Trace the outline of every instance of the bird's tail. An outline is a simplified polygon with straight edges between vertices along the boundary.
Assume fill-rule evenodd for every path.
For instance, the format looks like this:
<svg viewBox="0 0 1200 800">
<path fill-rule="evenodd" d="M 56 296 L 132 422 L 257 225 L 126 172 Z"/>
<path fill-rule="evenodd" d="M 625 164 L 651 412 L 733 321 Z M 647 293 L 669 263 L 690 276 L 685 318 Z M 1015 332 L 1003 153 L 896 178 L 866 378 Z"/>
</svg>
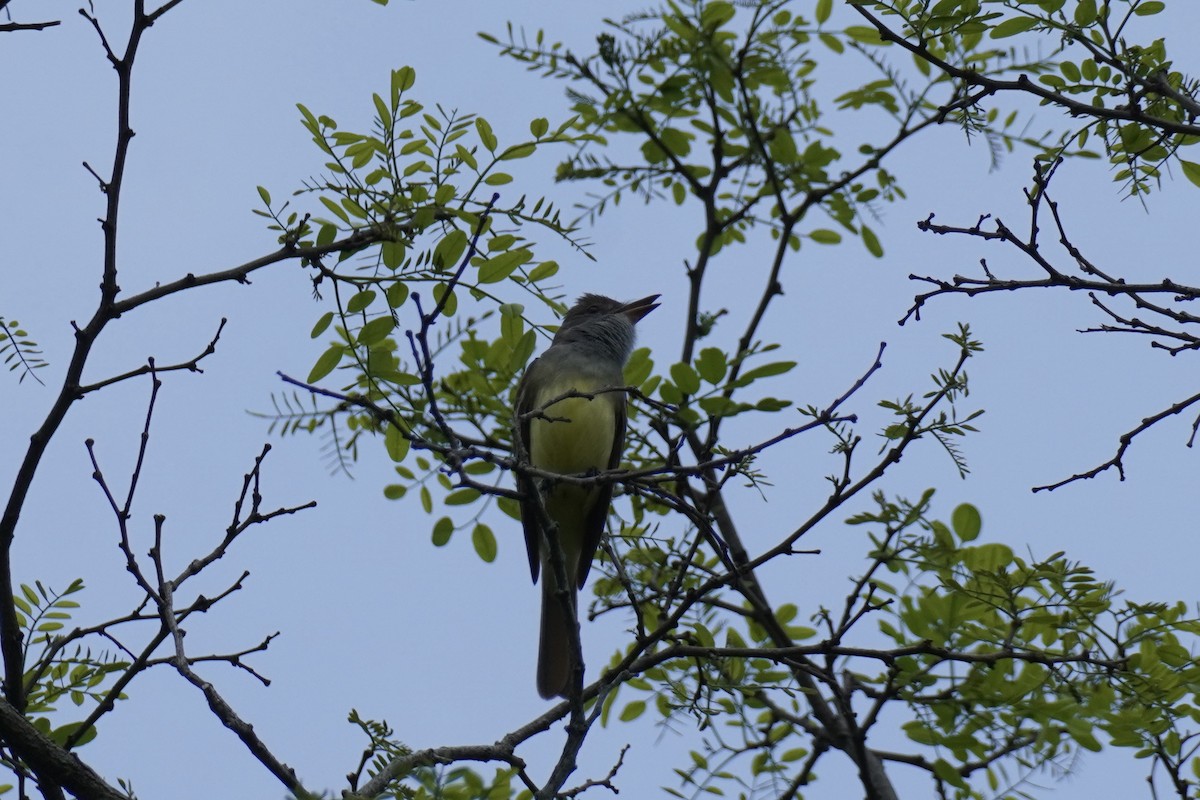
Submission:
<svg viewBox="0 0 1200 800">
<path fill-rule="evenodd" d="M 577 605 L 577 593 L 574 585 L 570 586 L 570 613 L 555 590 L 555 582 L 551 574 L 544 574 L 542 581 L 542 601 L 539 652 L 537 674 L 537 686 L 539 694 L 546 699 L 554 697 L 567 697 L 571 675 L 571 662 L 570 629 L 577 625 L 576 609 Z"/>
</svg>

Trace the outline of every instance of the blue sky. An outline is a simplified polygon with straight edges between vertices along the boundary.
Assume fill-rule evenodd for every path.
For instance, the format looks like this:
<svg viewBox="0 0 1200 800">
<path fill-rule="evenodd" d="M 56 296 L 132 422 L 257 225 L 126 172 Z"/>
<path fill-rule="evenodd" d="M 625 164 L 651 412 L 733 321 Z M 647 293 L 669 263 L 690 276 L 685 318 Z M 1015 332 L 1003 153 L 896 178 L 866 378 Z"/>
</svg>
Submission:
<svg viewBox="0 0 1200 800">
<path fill-rule="evenodd" d="M 933 446 L 912 453 L 881 485 L 889 493 L 914 496 L 935 485 L 942 517 L 961 501 L 979 505 L 986 537 L 1043 555 L 1063 549 L 1142 599 L 1195 599 L 1195 455 L 1184 446 L 1191 419 L 1173 420 L 1141 438 L 1127 457 L 1128 481 L 1110 474 L 1047 494 L 1028 491 L 1109 458 L 1120 432 L 1195 390 L 1183 360 L 1151 351 L 1141 339 L 1075 333 L 1100 321 L 1083 297 L 1048 294 L 937 300 L 918 324 L 896 325 L 917 290 L 908 273 L 969 273 L 985 255 L 994 268 L 1025 269 L 1014 253 L 917 232 L 917 219 L 970 223 L 983 211 L 1021 220 L 1030 160 L 1018 151 L 991 172 L 985 147 L 967 147 L 958 131 L 942 130 L 898 153 L 895 164 L 910 200 L 884 209 L 882 261 L 852 242 L 836 248 L 807 247 L 785 278 L 785 309 L 764 335 L 788 343 L 800 365 L 776 391 L 806 403 L 826 404 L 867 368 L 880 340 L 889 343 L 884 369 L 853 404 L 869 433 L 885 420 L 873 402 L 925 388 L 928 374 L 954 357 L 939 335 L 968 320 L 988 349 L 971 365 L 972 401 L 988 411 L 965 448 L 973 470 L 965 482 Z M 430 519 L 414 504 L 384 500 L 391 466 L 368 448 L 353 480 L 326 474 L 316 439 L 277 439 L 263 475 L 267 506 L 319 501 L 318 509 L 273 523 L 243 540 L 204 586 L 214 592 L 249 568 L 247 587 L 196 625 L 188 640 L 195 652 L 248 647 L 276 629 L 283 633 L 253 664 L 274 681 L 269 689 L 228 668 L 203 671 L 311 787 L 341 789 L 364 744 L 344 721 L 349 708 L 388 721 L 411 747 L 489 742 L 545 709 L 532 687 L 538 593 L 530 584 L 518 526 L 496 521 L 501 557 L 483 565 L 462 535 L 440 550 L 429 545 Z M 420 100 L 484 114 L 502 137 L 520 137 L 531 117 L 565 117 L 561 86 L 527 73 L 474 36 L 514 21 L 589 51 L 598 28 L 595 6 L 473 2 L 263 1 L 186 1 L 146 34 L 134 84 L 134 140 L 120 230 L 121 286 L 129 294 L 186 273 L 225 269 L 275 248 L 254 208 L 260 183 L 280 199 L 321 169 L 322 159 L 298 121 L 297 101 L 356 130 L 369 125 L 372 92 L 384 90 L 391 68 L 413 65 Z M 44 2 L 35 13 L 65 19 L 59 28 L 3 36 L 0 99 L 8 123 L 0 128 L 0 235 L 7 246 L 0 281 L 0 314 L 20 320 L 46 351 L 45 387 L 4 379 L 0 434 L 4 452 L 17 453 L 45 413 L 72 346 L 71 321 L 90 317 L 98 293 L 103 199 L 81 161 L 107 173 L 115 127 L 115 81 L 93 33 L 70 3 Z M 86 377 L 94 380 L 144 363 L 187 360 L 204 348 L 224 315 L 230 322 L 203 375 L 169 375 L 162 390 L 134 523 L 145 538 L 154 513 L 167 514 L 168 550 L 180 565 L 221 537 L 243 475 L 269 435 L 248 409 L 268 411 L 278 369 L 302 377 L 324 346 L 306 335 L 323 308 L 312 301 L 308 276 L 293 264 L 256 273 L 251 286 L 218 286 L 177 296 L 116 321 L 101 339 Z M 113 387 L 78 404 L 52 444 L 18 529 L 16 580 L 60 587 L 81 575 L 88 585 L 80 620 L 125 612 L 136 595 L 115 545 L 116 527 L 93 481 L 83 441 L 92 436 L 109 479 L 127 477 L 149 390 L 142 379 Z M 162 667 L 145 677 L 81 755 L 109 778 L 128 777 L 141 797 L 280 796 L 284 792 L 209 714 L 199 693 Z M 683 315 L 683 260 L 696 233 L 690 210 L 625 203 L 589 230 L 595 263 L 558 253 L 566 295 L 595 291 L 626 298 L 662 291 L 663 306 L 638 327 L 661 364 L 675 360 Z M 1194 250 L 1195 188 L 1171 182 L 1143 208 L 1122 197 L 1101 163 L 1070 165 L 1056 185 L 1078 245 L 1128 277 L 1185 277 Z M 776 487 L 738 496 L 735 510 L 764 547 L 818 498 L 831 465 L 824 439 L 791 442 L 763 460 Z M 768 575 L 774 600 L 799 603 L 804 614 L 839 601 L 864 553 L 863 531 L 833 524 L 813 532 L 823 556 Z M 635 742 L 619 781 L 629 788 L 676 784 L 669 769 L 692 743 L 688 737 L 620 724 L 590 739 L 578 775 L 604 774 L 624 741 Z M 1144 765 L 1106 757 L 1087 759 L 1054 797 L 1118 796 L 1144 791 Z M 751 248 L 718 258 L 712 296 L 738 314 L 757 297 L 744 291 L 760 251 Z M 601 663 L 623 639 L 619 624 L 604 621 L 583 626 L 589 664 Z M 551 183 L 550 157 L 517 164 L 519 192 L 577 194 Z M 1179 3 L 1151 24 L 1164 31 L 1197 30 L 1200 7 Z M 100 17 L 116 42 L 128 23 L 114 3 L 103 3 Z M 841 776 L 829 765 L 812 797 L 838 797 Z M 1197 54 L 1180 41 L 1177 67 L 1198 73 Z M 535 769 L 559 741 L 546 739 L 528 756 Z M 0 484 L 16 469 L 12 455 L 0 461 Z M 640 5 L 613 1 L 603 11 L 615 15 Z M 1062 122 L 1043 109 L 1035 130 Z"/>
</svg>

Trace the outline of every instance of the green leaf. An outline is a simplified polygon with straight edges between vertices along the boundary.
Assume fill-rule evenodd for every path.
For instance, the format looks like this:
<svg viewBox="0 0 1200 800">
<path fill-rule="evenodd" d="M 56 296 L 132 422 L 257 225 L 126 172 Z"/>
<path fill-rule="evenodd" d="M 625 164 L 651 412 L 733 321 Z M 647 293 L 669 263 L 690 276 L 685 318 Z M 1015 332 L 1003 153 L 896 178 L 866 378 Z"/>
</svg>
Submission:
<svg viewBox="0 0 1200 800">
<path fill-rule="evenodd" d="M 409 294 L 409 290 L 407 284 L 402 281 L 395 281 L 386 291 L 387 300 L 390 308 L 395 309 L 403 305 Z"/>
<path fill-rule="evenodd" d="M 1013 552 L 1008 546 L 997 543 L 964 548 L 962 552 L 963 563 L 970 569 L 977 572 L 983 571 L 988 572 L 995 571 L 1010 564 L 1013 559 Z"/>
<path fill-rule="evenodd" d="M 877 258 L 881 258 L 884 254 L 883 249 L 876 234 L 867 225 L 862 225 L 860 229 L 860 235 L 864 245 L 870 254 Z"/>
<path fill-rule="evenodd" d="M 389 313 L 369 321 L 362 327 L 358 334 L 357 341 L 359 345 L 368 347 L 383 341 L 396 326 L 396 322 Z"/>
<path fill-rule="evenodd" d="M 436 304 L 442 303 L 442 297 L 446 298 L 442 311 L 443 316 L 452 317 L 456 312 L 457 308 L 457 296 L 453 291 L 448 289 L 447 284 L 443 283 L 438 283 L 433 286 L 433 296 Z"/>
<path fill-rule="evenodd" d="M 761 399 L 754 404 L 755 409 L 762 411 L 775 412 L 782 410 L 791 406 L 791 401 L 769 397 Z"/>
<path fill-rule="evenodd" d="M 319 381 L 335 369 L 345 352 L 344 345 L 336 344 L 326 350 L 318 359 L 307 377 L 306 382 L 312 384 Z"/>
<path fill-rule="evenodd" d="M 480 495 L 479 491 L 470 487 L 464 487 L 449 493 L 444 500 L 445 504 L 450 506 L 463 505 L 469 504 L 475 501 Z"/>
<path fill-rule="evenodd" d="M 1020 34 L 1033 28 L 1038 24 L 1038 19 L 1030 16 L 1019 16 L 1007 19 L 992 27 L 989 33 L 990 38 L 996 39 L 1005 38 Z"/>
<path fill-rule="evenodd" d="M 835 53 L 840 54 L 844 52 L 845 47 L 839 38 L 829 33 L 821 32 L 819 36 L 820 41 L 828 48 Z M 924 62 L 918 59 L 917 64 L 923 64 Z"/>
<path fill-rule="evenodd" d="M 700 379 L 696 372 L 690 365 L 681 362 L 671 365 L 670 372 L 672 378 L 679 389 L 686 394 L 694 394 L 698 392 L 700 388 Z"/>
<path fill-rule="evenodd" d="M 520 508 L 517 502 L 509 498 L 498 497 L 496 500 L 497 507 L 505 514 L 515 521 L 520 521 L 521 517 Z"/>
<path fill-rule="evenodd" d="M 385 432 L 385 447 L 392 461 L 398 463 L 403 462 L 409 452 L 410 446 L 410 442 L 403 434 L 399 427 L 393 423 L 389 423 Z"/>
<path fill-rule="evenodd" d="M 442 206 L 450 205 L 456 195 L 457 187 L 449 183 L 445 183 L 437 188 L 434 197 L 434 201 L 435 205 Z"/>
<path fill-rule="evenodd" d="M 952 511 L 951 521 L 955 532 L 961 541 L 966 542 L 972 541 L 979 536 L 982 524 L 981 516 L 977 508 L 973 505 L 963 503 Z"/>
<path fill-rule="evenodd" d="M 661 164 L 667 160 L 667 152 L 653 140 L 647 140 L 640 147 L 643 156 L 649 164 Z"/>
<path fill-rule="evenodd" d="M 727 360 L 724 352 L 718 348 L 710 347 L 702 349 L 696 361 L 695 366 L 701 378 L 711 384 L 719 384 L 726 374 L 727 368 Z"/>
<path fill-rule="evenodd" d="M 1097 17 L 1097 8 L 1095 0 L 1079 0 L 1074 13 L 1074 20 L 1076 24 L 1081 27 L 1088 27 L 1096 21 Z"/>
<path fill-rule="evenodd" d="M 525 144 L 514 146 L 507 149 L 504 152 L 499 158 L 499 160 L 514 160 L 527 157 L 531 155 L 536 151 L 537 147 L 535 143 L 525 143 Z"/>
<path fill-rule="evenodd" d="M 477 279 L 482 284 L 498 282 L 508 277 L 516 268 L 532 259 L 532 251 L 522 248 L 499 254 L 487 260 L 479 269 Z"/>
<path fill-rule="evenodd" d="M 352 215 L 360 219 L 367 219 L 368 215 L 366 210 L 356 201 L 352 198 L 346 196 L 342 201 L 342 206 Z"/>
<path fill-rule="evenodd" d="M 399 269 L 403 265 L 406 254 L 406 249 L 404 243 L 396 241 L 384 241 L 381 246 L 381 259 L 387 268 L 393 270 Z"/>
<path fill-rule="evenodd" d="M 334 315 L 333 311 L 329 311 L 322 315 L 314 326 L 310 334 L 310 338 L 316 339 L 323 334 L 330 324 Z"/>
<path fill-rule="evenodd" d="M 331 243 L 337 238 L 337 228 L 332 224 L 326 223 L 320 225 L 317 233 L 316 242 L 317 246 L 323 246 Z"/>
<path fill-rule="evenodd" d="M 405 66 L 393 71 L 391 77 L 392 90 L 397 93 L 405 91 L 411 88 L 415 83 L 415 70 L 409 66 Z"/>
<path fill-rule="evenodd" d="M 314 136 L 314 140 L 323 148 L 321 149 L 328 151 L 328 149 L 320 135 L 321 129 L 320 123 L 307 107 L 298 103 L 297 106 L 302 115 L 302 125 Z"/>
<path fill-rule="evenodd" d="M 862 26 L 848 26 L 844 31 L 845 34 L 854 40 L 864 44 L 875 45 L 883 44 L 883 40 L 880 38 L 879 33 L 874 27 Z"/>
<path fill-rule="evenodd" d="M 265 187 L 261 186 L 257 186 L 257 190 L 260 197 L 265 205 L 269 207 L 271 204 L 271 199 L 270 195 L 268 191 Z"/>
<path fill-rule="evenodd" d="M 548 260 L 541 263 L 528 273 L 528 281 L 535 283 L 550 277 L 557 273 L 559 266 L 557 262 L 552 260 Z"/>
<path fill-rule="evenodd" d="M 57 743 L 62 745 L 83 726 L 84 722 L 73 722 L 59 727 L 48 733 L 49 737 Z M 80 737 L 76 745 L 81 746 L 95 739 L 97 734 L 97 728 L 92 724 Z"/>
<path fill-rule="evenodd" d="M 536 138 L 542 137 L 548 130 L 549 125 L 547 120 L 544 118 L 536 118 L 530 122 L 529 129 L 531 134 Z"/>
<path fill-rule="evenodd" d="M 626 705 L 620 714 L 619 719 L 624 722 L 629 722 L 634 720 L 643 714 L 646 708 L 646 702 L 639 700 L 635 700 Z"/>
<path fill-rule="evenodd" d="M 453 522 L 450 518 L 445 516 L 438 519 L 433 528 L 432 535 L 432 543 L 437 547 L 442 547 L 448 543 L 454 530 Z"/>
<path fill-rule="evenodd" d="M 390 125 L 391 121 L 391 117 L 390 110 L 387 105 L 379 94 L 375 93 L 372 97 L 376 110 L 378 120 L 385 125 Z"/>
<path fill-rule="evenodd" d="M 492 563 L 497 555 L 497 543 L 494 534 L 488 526 L 482 523 L 477 523 L 472 532 L 472 542 L 476 552 L 485 563 Z"/>
<path fill-rule="evenodd" d="M 624 371 L 624 378 L 627 383 L 633 385 L 641 385 L 649 378 L 653 368 L 653 363 L 649 356 L 649 349 L 643 347 L 635 350 L 626 364 Z"/>
<path fill-rule="evenodd" d="M 801 159 L 795 141 L 788 131 L 780 129 L 772 135 L 768 144 L 768 149 L 771 159 L 779 164 L 791 165 L 796 163 Z"/>
<path fill-rule="evenodd" d="M 739 632 L 736 628 L 728 628 L 725 630 L 726 638 L 726 646 L 734 648 L 742 648 L 746 647 L 746 642 Z"/>
<path fill-rule="evenodd" d="M 1081 747 L 1092 752 L 1100 752 L 1102 749 L 1102 745 L 1094 735 L 1091 729 L 1077 729 L 1071 728 L 1071 735 Z"/>
<path fill-rule="evenodd" d="M 620 690 L 621 683 L 616 683 L 612 686 L 612 690 L 607 693 L 607 697 L 604 699 L 601 710 L 600 721 L 602 726 L 607 726 L 610 713 Z"/>
<path fill-rule="evenodd" d="M 832 0 L 818 0 L 815 11 L 815 19 L 818 24 L 823 24 L 828 20 L 831 14 L 833 4 Z"/>
<path fill-rule="evenodd" d="M 698 403 L 701 410 L 710 417 L 717 417 L 732 416 L 742 412 L 746 407 L 722 395 L 716 395 L 699 398 Z"/>
<path fill-rule="evenodd" d="M 933 765 L 933 770 L 936 775 L 948 784 L 957 788 L 966 788 L 967 784 L 958 770 L 944 759 L 937 759 Z"/>
<path fill-rule="evenodd" d="M 720 0 L 709 2 L 702 5 L 700 19 L 702 25 L 709 30 L 714 30 L 721 27 L 736 15 L 732 3 Z"/>
<path fill-rule="evenodd" d="M 319 198 L 321 203 L 335 215 L 344 222 L 348 224 L 349 222 L 349 217 L 346 212 L 341 206 L 329 198 L 323 196 Z"/>
<path fill-rule="evenodd" d="M 473 170 L 478 171 L 478 163 L 472 152 L 464 147 L 460 144 L 456 145 L 455 157 L 459 159 Z"/>
<path fill-rule="evenodd" d="M 785 631 L 792 640 L 797 641 L 802 641 L 814 637 L 817 633 L 817 629 L 807 626 L 786 626 Z"/>
<path fill-rule="evenodd" d="M 1180 162 L 1182 170 L 1186 178 L 1195 185 L 1200 187 L 1200 163 L 1192 162 L 1180 159 Z"/>
<path fill-rule="evenodd" d="M 369 290 L 365 290 L 357 293 L 351 297 L 346 306 L 347 313 L 357 313 L 362 311 L 369 307 L 376 297 L 376 292 Z"/>
<path fill-rule="evenodd" d="M 456 229 L 452 231 L 440 240 L 435 247 L 432 258 L 435 269 L 445 270 L 455 265 L 466 250 L 468 243 L 468 236 L 464 231 Z"/>
<path fill-rule="evenodd" d="M 660 131 L 659 137 L 663 145 L 673 154 L 680 157 L 688 155 L 691 149 L 691 143 L 692 135 L 684 131 L 673 128 L 665 128 Z"/>
<path fill-rule="evenodd" d="M 408 142 L 401 147 L 400 152 L 401 155 L 409 155 L 416 152 L 428 155 L 431 154 L 428 144 L 425 140 L 417 139 Z"/>
<path fill-rule="evenodd" d="M 809 751 L 804 748 L 793 748 L 786 751 L 780 756 L 780 760 L 786 763 L 796 761 L 808 755 Z"/>
<path fill-rule="evenodd" d="M 489 123 L 483 117 L 476 117 L 475 122 L 475 126 L 481 142 L 489 151 L 494 153 L 497 146 L 498 142 Z"/>
<path fill-rule="evenodd" d="M 841 235 L 835 231 L 827 229 L 818 229 L 812 231 L 808 236 L 814 241 L 821 244 L 839 244 L 842 240 Z"/>
<path fill-rule="evenodd" d="M 1149 2 L 1144 2 L 1134 8 L 1134 13 L 1139 16 L 1148 16 L 1157 14 L 1161 12 L 1165 9 L 1165 3 L 1158 0 L 1153 0 Z"/>
<path fill-rule="evenodd" d="M 504 251 L 509 249 L 518 240 L 515 234 L 501 234 L 492 237 L 488 240 L 486 248 L 488 252 Z"/>
<path fill-rule="evenodd" d="M 739 386 L 744 386 L 758 379 L 783 374 L 795 367 L 797 362 L 791 361 L 783 361 L 766 364 L 747 371 L 739 377 L 738 382 Z"/>
</svg>

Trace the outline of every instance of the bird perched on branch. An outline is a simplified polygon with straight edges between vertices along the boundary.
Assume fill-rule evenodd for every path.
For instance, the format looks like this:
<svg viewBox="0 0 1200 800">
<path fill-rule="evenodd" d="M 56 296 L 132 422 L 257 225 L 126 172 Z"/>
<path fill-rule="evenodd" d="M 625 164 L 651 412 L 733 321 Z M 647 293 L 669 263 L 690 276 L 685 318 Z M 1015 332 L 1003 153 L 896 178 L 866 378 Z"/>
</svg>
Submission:
<svg viewBox="0 0 1200 800">
<path fill-rule="evenodd" d="M 658 306 L 656 294 L 626 304 L 597 294 L 584 294 L 566 314 L 549 348 L 528 367 L 518 387 L 515 434 L 518 456 L 537 469 L 561 475 L 585 475 L 619 467 L 625 443 L 627 401 L 622 370 L 633 349 L 636 323 Z M 595 483 L 584 486 L 517 475 L 521 513 L 532 577 L 535 582 L 542 573 L 542 596 L 537 688 L 543 698 L 568 695 L 573 665 L 570 629 L 577 627 L 577 592 L 584 584 L 608 517 L 612 494 L 612 483 Z M 560 550 L 566 585 L 560 587 L 550 547 L 551 536 Z"/>
</svg>

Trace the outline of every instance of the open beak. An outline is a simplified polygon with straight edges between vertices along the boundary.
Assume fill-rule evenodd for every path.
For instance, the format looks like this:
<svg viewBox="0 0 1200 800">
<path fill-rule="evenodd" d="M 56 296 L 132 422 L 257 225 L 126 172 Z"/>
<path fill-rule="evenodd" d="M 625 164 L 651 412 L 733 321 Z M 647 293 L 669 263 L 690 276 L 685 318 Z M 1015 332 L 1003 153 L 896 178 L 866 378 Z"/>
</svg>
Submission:
<svg viewBox="0 0 1200 800">
<path fill-rule="evenodd" d="M 625 304 L 618 308 L 616 312 L 625 314 L 630 321 L 635 324 L 660 305 L 656 302 L 661 295 L 655 294 Z"/>
</svg>

